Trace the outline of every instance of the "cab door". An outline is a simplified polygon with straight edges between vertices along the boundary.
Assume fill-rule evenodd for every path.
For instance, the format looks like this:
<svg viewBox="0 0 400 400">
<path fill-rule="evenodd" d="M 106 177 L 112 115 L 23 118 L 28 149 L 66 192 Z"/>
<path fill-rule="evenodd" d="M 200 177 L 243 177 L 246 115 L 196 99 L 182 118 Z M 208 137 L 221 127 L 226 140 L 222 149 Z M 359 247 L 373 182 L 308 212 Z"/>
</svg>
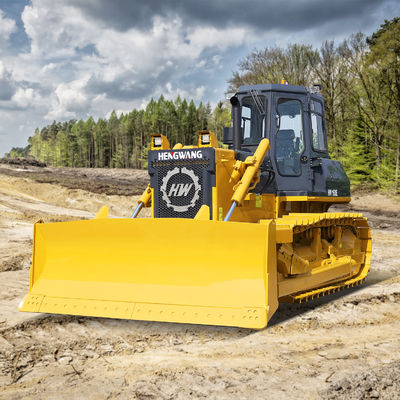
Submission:
<svg viewBox="0 0 400 400">
<path fill-rule="evenodd" d="M 308 101 L 306 95 L 283 93 L 274 93 L 273 97 L 271 113 L 271 158 L 274 168 L 278 195 L 307 195 L 312 189 L 312 183 L 310 167 L 310 158 L 309 139 L 306 133 L 310 131 L 308 112 Z"/>
</svg>

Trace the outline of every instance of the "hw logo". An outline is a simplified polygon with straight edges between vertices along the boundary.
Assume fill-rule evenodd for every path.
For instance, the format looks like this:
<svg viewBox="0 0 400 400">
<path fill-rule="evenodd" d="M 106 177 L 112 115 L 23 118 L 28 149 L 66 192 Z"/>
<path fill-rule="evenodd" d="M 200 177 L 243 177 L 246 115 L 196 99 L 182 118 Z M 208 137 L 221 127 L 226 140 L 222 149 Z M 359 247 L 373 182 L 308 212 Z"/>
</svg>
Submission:
<svg viewBox="0 0 400 400">
<path fill-rule="evenodd" d="M 189 192 L 193 185 L 193 183 L 187 184 L 180 183 L 178 184 L 172 184 L 169 192 L 168 197 L 178 197 L 187 196 Z"/>
<path fill-rule="evenodd" d="M 194 172 L 194 171 L 185 167 L 180 168 L 176 167 L 169 171 L 162 180 L 162 184 L 160 190 L 162 194 L 162 198 L 166 203 L 167 207 L 171 208 L 176 212 L 185 212 L 196 205 L 196 203 L 199 198 L 199 193 L 201 189 L 198 176 Z M 182 205 L 182 200 L 179 201 L 179 204 L 174 204 L 173 198 L 186 198 L 183 202 L 187 204 Z M 171 185 L 170 183 L 170 179 L 173 179 Z M 174 182 L 178 181 L 178 183 Z"/>
</svg>

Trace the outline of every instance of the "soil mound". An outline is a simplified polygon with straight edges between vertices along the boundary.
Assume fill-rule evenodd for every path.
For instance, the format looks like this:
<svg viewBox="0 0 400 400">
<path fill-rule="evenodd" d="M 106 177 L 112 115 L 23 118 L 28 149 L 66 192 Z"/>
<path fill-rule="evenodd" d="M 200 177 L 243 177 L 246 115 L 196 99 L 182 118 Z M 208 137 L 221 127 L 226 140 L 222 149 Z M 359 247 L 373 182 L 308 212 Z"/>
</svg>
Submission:
<svg viewBox="0 0 400 400">
<path fill-rule="evenodd" d="M 27 157 L 29 158 L 0 158 L 0 164 L 5 164 L 24 167 L 32 166 L 37 167 L 46 167 L 45 163 L 39 161 L 32 157 Z"/>
</svg>

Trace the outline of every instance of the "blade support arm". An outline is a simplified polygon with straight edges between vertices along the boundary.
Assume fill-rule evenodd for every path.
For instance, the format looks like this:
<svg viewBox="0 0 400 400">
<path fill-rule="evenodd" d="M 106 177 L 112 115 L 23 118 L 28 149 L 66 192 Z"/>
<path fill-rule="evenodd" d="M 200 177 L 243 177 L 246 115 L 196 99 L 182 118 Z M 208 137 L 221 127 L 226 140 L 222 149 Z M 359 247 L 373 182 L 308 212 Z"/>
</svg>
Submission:
<svg viewBox="0 0 400 400">
<path fill-rule="evenodd" d="M 251 185 L 253 180 L 257 175 L 260 166 L 264 159 L 267 152 L 270 148 L 270 144 L 268 139 L 263 139 L 259 144 L 256 151 L 253 156 L 247 157 L 244 163 L 246 164 L 246 168 L 240 180 L 237 185 L 234 193 L 231 200 L 235 202 L 240 206 L 242 203 Z"/>
<path fill-rule="evenodd" d="M 139 213 L 143 207 L 149 207 L 151 206 L 151 202 L 152 192 L 150 184 L 149 183 L 138 202 L 138 204 L 136 208 L 130 217 L 131 218 L 136 218 Z"/>
<path fill-rule="evenodd" d="M 230 209 L 224 220 L 225 221 L 229 220 L 236 206 L 242 205 L 243 201 L 249 190 L 255 187 L 259 180 L 259 168 L 265 157 L 267 152 L 270 148 L 270 143 L 268 139 L 263 139 L 259 144 L 253 156 L 248 156 L 244 162 L 236 163 L 231 177 L 231 181 L 238 181 L 234 188 L 234 192 L 231 199 L 232 204 Z"/>
</svg>

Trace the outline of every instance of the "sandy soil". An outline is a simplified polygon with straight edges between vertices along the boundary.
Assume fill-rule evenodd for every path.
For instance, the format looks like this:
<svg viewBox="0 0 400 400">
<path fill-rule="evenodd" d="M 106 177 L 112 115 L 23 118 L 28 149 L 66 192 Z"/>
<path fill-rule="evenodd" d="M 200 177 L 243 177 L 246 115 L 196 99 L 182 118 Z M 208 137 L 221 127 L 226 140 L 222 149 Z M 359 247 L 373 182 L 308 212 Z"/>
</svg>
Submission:
<svg viewBox="0 0 400 400">
<path fill-rule="evenodd" d="M 2 164 L 0 159 L 0 174 L 5 175 L 32 179 L 40 183 L 45 183 L 56 184 L 67 188 L 88 190 L 93 193 L 112 195 L 123 195 L 128 196 L 141 194 L 148 183 L 148 175 L 141 170 L 113 169 L 68 168 L 64 168 L 47 167 L 43 168 L 32 165 L 14 165 Z"/>
<path fill-rule="evenodd" d="M 77 185 L 65 178 L 71 171 L 34 172 L 0 165 L 0 399 L 66 399 L 77 398 L 100 399 L 185 399 L 190 398 L 229 399 L 233 398 L 248 399 L 260 398 L 279 399 L 329 399 L 400 398 L 400 204 L 398 200 L 375 194 L 357 195 L 351 205 L 345 209 L 360 210 L 368 216 L 373 229 L 373 257 L 371 271 L 364 286 L 299 305 L 282 304 L 267 329 L 260 331 L 233 328 L 20 313 L 16 307 L 28 288 L 32 238 L 32 223 L 39 218 L 54 221 L 93 217 L 102 204 L 108 204 L 112 215 L 125 216 L 130 214 L 138 197 L 132 193 L 141 191 L 146 183 L 146 174 L 140 171 L 84 170 L 75 171 Z M 129 188 L 129 196 L 124 192 L 109 196 L 101 192 L 96 181 Z M 51 175 L 47 181 L 41 177 Z"/>
</svg>

